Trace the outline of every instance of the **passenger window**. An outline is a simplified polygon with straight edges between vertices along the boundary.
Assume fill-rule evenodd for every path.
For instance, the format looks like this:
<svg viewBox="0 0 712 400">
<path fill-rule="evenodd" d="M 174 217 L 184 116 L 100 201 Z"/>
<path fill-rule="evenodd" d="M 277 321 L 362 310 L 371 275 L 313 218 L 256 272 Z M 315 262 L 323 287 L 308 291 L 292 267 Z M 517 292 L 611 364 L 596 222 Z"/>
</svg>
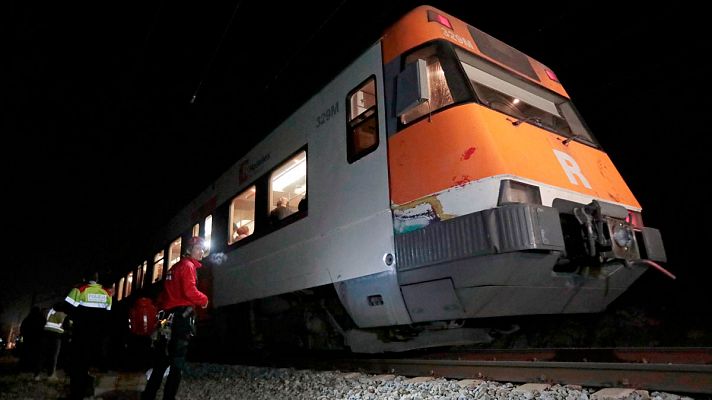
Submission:
<svg viewBox="0 0 712 400">
<path fill-rule="evenodd" d="M 307 191 L 307 156 L 306 151 L 301 151 L 289 160 L 274 170 L 270 176 L 270 194 L 269 199 L 270 223 L 274 226 L 279 226 L 284 219 L 298 211 L 305 211 Z"/>
<path fill-rule="evenodd" d="M 147 268 L 147 261 L 145 261 L 138 267 L 137 271 L 138 283 L 138 289 L 143 288 L 144 284 L 144 281 Z"/>
<path fill-rule="evenodd" d="M 123 290 L 124 292 L 124 282 L 125 278 L 121 277 L 118 284 L 118 290 L 116 295 L 117 297 L 117 301 L 121 301 L 123 299 L 124 295 Z"/>
<path fill-rule="evenodd" d="M 347 162 L 352 163 L 373 151 L 377 148 L 379 139 L 378 130 L 376 83 L 375 77 L 371 77 L 347 96 L 348 111 L 347 118 Z"/>
<path fill-rule="evenodd" d="M 430 97 L 430 101 L 422 103 L 408 112 L 403 114 L 400 121 L 403 124 L 407 124 L 421 117 L 453 103 L 454 99 L 446 78 L 440 59 L 436 53 L 437 49 L 435 45 L 415 52 L 408 56 L 405 60 L 406 64 L 422 59 L 426 60 L 428 82 Z"/>
<path fill-rule="evenodd" d="M 255 206 L 256 186 L 251 186 L 233 199 L 230 206 L 230 212 L 228 244 L 232 244 L 247 237 L 254 232 L 255 218 Z M 206 221 L 206 231 L 207 229 L 207 219 Z"/>
<path fill-rule="evenodd" d="M 129 272 L 126 277 L 126 281 L 125 296 L 123 297 L 128 297 L 131 295 L 133 287 L 133 272 Z"/>
<path fill-rule="evenodd" d="M 152 282 L 154 283 L 162 279 L 164 262 L 164 252 L 160 250 L 154 257 Z"/>
<path fill-rule="evenodd" d="M 204 235 L 206 248 L 206 253 L 210 252 L 212 246 L 211 242 L 212 238 L 212 215 L 208 215 L 205 219 L 204 225 L 205 229 Z M 199 236 L 199 229 L 194 229 L 193 236 Z M 195 227 L 198 227 L 197 223 Z"/>
<path fill-rule="evenodd" d="M 180 260 L 181 238 L 179 237 L 170 244 L 168 256 L 169 261 L 168 268 L 169 270 Z"/>
</svg>

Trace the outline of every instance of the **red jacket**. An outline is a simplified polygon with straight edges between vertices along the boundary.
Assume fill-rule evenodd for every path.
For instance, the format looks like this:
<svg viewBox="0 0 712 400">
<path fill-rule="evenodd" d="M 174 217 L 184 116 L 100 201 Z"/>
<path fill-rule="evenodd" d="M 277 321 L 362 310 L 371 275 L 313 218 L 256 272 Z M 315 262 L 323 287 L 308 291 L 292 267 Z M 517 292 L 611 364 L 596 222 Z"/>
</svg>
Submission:
<svg viewBox="0 0 712 400">
<path fill-rule="evenodd" d="M 208 297 L 197 289 L 196 284 L 196 269 L 202 267 L 202 264 L 197 260 L 189 256 L 185 256 L 168 271 L 160 301 L 162 309 L 167 310 L 181 306 L 204 307 L 208 302 Z"/>
</svg>

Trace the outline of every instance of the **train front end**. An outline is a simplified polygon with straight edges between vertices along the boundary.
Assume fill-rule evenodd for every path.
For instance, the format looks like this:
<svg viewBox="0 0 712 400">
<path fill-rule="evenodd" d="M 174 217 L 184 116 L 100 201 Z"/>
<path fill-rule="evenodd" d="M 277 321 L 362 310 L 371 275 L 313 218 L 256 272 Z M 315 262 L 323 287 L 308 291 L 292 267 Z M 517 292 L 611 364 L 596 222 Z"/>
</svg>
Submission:
<svg viewBox="0 0 712 400">
<path fill-rule="evenodd" d="M 390 195 L 393 209 L 398 281 L 412 322 L 536 314 L 585 313 L 601 311 L 626 290 L 648 267 L 660 268 L 666 257 L 659 230 L 642 225 L 641 207 L 612 162 L 594 138 L 551 69 L 473 27 L 435 9 L 421 6 L 398 23 L 383 39 L 386 90 L 388 113 Z"/>
</svg>

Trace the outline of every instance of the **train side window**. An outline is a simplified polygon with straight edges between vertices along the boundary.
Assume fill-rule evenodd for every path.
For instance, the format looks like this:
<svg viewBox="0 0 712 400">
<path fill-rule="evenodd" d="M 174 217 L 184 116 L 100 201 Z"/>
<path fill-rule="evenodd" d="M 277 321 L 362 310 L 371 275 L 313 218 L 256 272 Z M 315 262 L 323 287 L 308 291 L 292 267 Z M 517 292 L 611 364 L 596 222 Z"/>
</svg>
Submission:
<svg viewBox="0 0 712 400">
<path fill-rule="evenodd" d="M 234 198 L 231 202 L 229 212 L 229 221 L 228 244 L 232 244 L 249 236 L 254 232 L 255 222 L 255 209 L 256 187 L 251 186 Z M 207 228 L 207 220 L 206 222 L 206 230 Z M 212 227 L 212 218 L 211 225 Z"/>
<path fill-rule="evenodd" d="M 212 215 L 210 215 L 205 218 L 204 227 L 204 236 L 208 254 L 212 247 Z M 193 236 L 199 236 L 199 229 L 193 231 Z"/>
<path fill-rule="evenodd" d="M 137 268 L 138 283 L 138 287 L 142 289 L 144 285 L 144 281 L 147 268 L 147 261 L 143 261 L 143 263 L 139 265 L 138 270 Z"/>
<path fill-rule="evenodd" d="M 169 271 L 180 259 L 180 255 L 181 245 L 182 241 L 180 236 L 172 242 L 169 248 L 168 257 L 168 267 Z"/>
<path fill-rule="evenodd" d="M 163 275 L 164 257 L 164 252 L 160 251 L 154 256 L 152 281 L 153 283 L 157 282 L 161 280 Z"/>
<path fill-rule="evenodd" d="M 125 293 L 124 297 L 128 297 L 131 295 L 133 287 L 133 272 L 129 272 L 126 277 L 126 282 Z"/>
<path fill-rule="evenodd" d="M 347 112 L 347 159 L 350 164 L 375 150 L 378 146 L 379 139 L 378 128 L 377 107 L 376 84 L 375 77 L 371 77 L 347 95 L 348 114 Z"/>
<path fill-rule="evenodd" d="M 415 107 L 411 110 L 401 115 L 400 122 L 405 125 L 423 116 L 454 103 L 454 98 L 452 92 L 445 75 L 439 54 L 437 54 L 437 46 L 429 46 L 413 53 L 408 56 L 405 61 L 406 64 L 415 62 L 419 59 L 425 60 L 427 68 L 427 77 L 429 89 L 429 101 L 423 103 Z"/>
<path fill-rule="evenodd" d="M 269 181 L 270 185 L 269 198 L 269 218 L 270 222 L 273 227 L 284 225 L 286 221 L 294 221 L 296 218 L 288 218 L 293 214 L 302 214 L 305 210 L 307 191 L 307 155 L 306 151 L 301 151 L 279 166 L 271 173 Z M 302 206 L 300 209 L 300 202 Z"/>
<path fill-rule="evenodd" d="M 457 49 L 456 53 L 460 58 L 463 69 L 480 103 L 487 107 L 515 118 L 520 121 L 543 128 L 567 137 L 574 135 L 595 145 L 594 140 L 575 110 L 570 100 L 534 84 L 522 79 L 511 73 L 467 52 Z"/>
<path fill-rule="evenodd" d="M 124 290 L 123 292 L 124 286 L 124 282 L 125 278 L 121 277 L 119 281 L 117 287 L 118 290 L 116 291 L 117 301 L 121 301 L 123 299 L 124 295 Z"/>
</svg>

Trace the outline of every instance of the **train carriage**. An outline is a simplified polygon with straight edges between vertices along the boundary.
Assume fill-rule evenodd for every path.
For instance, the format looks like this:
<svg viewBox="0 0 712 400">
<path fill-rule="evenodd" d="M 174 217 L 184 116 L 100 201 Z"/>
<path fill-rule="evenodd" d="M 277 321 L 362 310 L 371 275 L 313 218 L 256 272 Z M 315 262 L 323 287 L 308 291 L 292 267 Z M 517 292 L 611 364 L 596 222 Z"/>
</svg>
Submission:
<svg viewBox="0 0 712 400">
<path fill-rule="evenodd" d="M 641 207 L 611 161 L 590 132 L 551 68 L 448 14 L 428 6 L 420 6 L 401 18 L 372 46 L 195 199 L 161 233 L 157 246 L 177 254 L 181 240 L 197 233 L 210 238 L 211 252 L 225 254 L 224 262 L 210 266 L 201 278 L 213 301 L 212 323 L 219 319 L 222 336 L 237 334 L 230 327 L 246 330 L 251 341 L 291 343 L 310 348 L 346 348 L 362 352 L 392 351 L 481 340 L 479 333 L 464 326 L 463 321 L 484 317 L 599 312 L 617 298 L 650 266 L 660 269 L 666 258 L 659 230 L 642 225 Z M 159 284 L 164 271 L 154 267 L 162 249 L 146 281 Z"/>
</svg>

